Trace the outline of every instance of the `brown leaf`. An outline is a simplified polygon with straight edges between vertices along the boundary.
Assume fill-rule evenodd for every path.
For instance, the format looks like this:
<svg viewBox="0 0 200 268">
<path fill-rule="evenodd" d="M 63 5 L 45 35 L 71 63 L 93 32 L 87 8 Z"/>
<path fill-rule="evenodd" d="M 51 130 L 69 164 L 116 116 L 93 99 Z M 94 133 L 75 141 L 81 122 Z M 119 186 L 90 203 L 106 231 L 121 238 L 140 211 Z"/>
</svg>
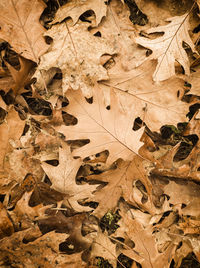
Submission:
<svg viewBox="0 0 200 268">
<path fill-rule="evenodd" d="M 0 143 L 1 147 L 0 162 L 0 171 L 2 172 L 4 169 L 4 165 L 6 160 L 5 157 L 8 152 L 12 150 L 10 145 L 9 142 L 13 140 L 14 141 L 18 141 L 22 134 L 24 128 L 25 122 L 20 119 L 17 112 L 15 111 L 14 107 L 11 106 L 8 112 L 6 119 L 3 124 L 0 125 Z"/>
<path fill-rule="evenodd" d="M 78 3 L 74 5 L 74 2 L 72 1 L 67 2 L 67 3 L 59 8 L 55 16 L 53 23 L 62 22 L 65 18 L 70 17 L 73 19 L 73 23 L 76 24 L 80 16 L 84 13 L 89 10 L 93 10 L 95 12 L 96 18 L 96 22 L 94 26 L 98 25 L 103 17 L 107 15 L 106 14 L 107 7 L 105 2 L 100 0 L 89 0 L 85 2 L 86 1 L 82 0 Z"/>
<path fill-rule="evenodd" d="M 66 111 L 76 117 L 78 121 L 77 125 L 69 126 L 62 126 L 54 128 L 65 135 L 66 140 L 85 139 L 89 139 L 90 143 L 73 151 L 73 155 L 84 158 L 95 154 L 105 150 L 109 150 L 109 155 L 107 160 L 107 164 L 110 164 L 119 158 L 126 160 L 131 160 L 134 154 L 137 154 L 139 149 L 143 144 L 140 140 L 144 128 L 142 128 L 137 131 L 132 130 L 133 119 L 137 113 L 137 108 L 134 106 L 127 107 L 127 99 L 123 98 L 119 100 L 118 96 L 115 91 L 111 88 L 111 103 L 110 108 L 106 109 L 103 99 L 103 91 L 99 88 L 93 88 L 93 93 L 92 104 L 88 103 L 82 95 L 80 90 L 74 91 L 70 90 L 66 93 L 69 100 L 69 104 L 66 108 Z"/>
<path fill-rule="evenodd" d="M 2 239 L 4 237 L 12 235 L 13 231 L 14 233 L 14 228 L 12 223 L 6 210 L 1 202 L 0 203 L 0 239 Z"/>
<path fill-rule="evenodd" d="M 155 71 L 153 75 L 153 81 L 162 81 L 167 79 L 175 75 L 175 68 L 174 64 L 176 60 L 181 64 L 184 69 L 186 75 L 190 75 L 189 61 L 186 53 L 182 45 L 182 42 L 186 42 L 194 52 L 195 50 L 194 45 L 190 37 L 188 32 L 189 28 L 189 22 L 188 13 L 181 16 L 178 16 L 167 19 L 168 24 L 163 26 L 153 27 L 146 31 L 147 34 L 158 33 L 164 33 L 164 35 L 160 37 L 153 39 L 153 40 L 142 37 L 137 37 L 136 42 L 144 47 L 151 49 L 154 52 L 147 59 L 157 59 L 158 63 Z"/>
<path fill-rule="evenodd" d="M 33 67 L 33 62 L 30 62 L 32 61 L 26 59 L 19 56 L 20 68 L 20 70 L 18 71 L 8 63 L 6 63 L 7 66 L 11 74 L 14 81 L 14 85 L 12 87 L 12 83 L 9 82 L 5 91 L 6 92 L 7 92 L 11 89 L 12 89 L 15 95 L 22 93 L 24 90 L 24 86 L 30 81 L 30 77 L 29 74 Z"/>
<path fill-rule="evenodd" d="M 25 58 L 29 59 L 35 62 L 38 62 L 38 58 L 46 51 L 48 47 L 45 42 L 42 36 L 45 30 L 39 22 L 39 19 L 45 7 L 44 1 L 36 0 L 34 2 L 23 0 L 11 1 L 13 0 L 2 0 L 0 4 L 0 15 L 1 19 L 0 24 L 0 38 L 10 43 L 14 50 L 19 54 Z"/>
<path fill-rule="evenodd" d="M 144 172 L 144 167 L 141 159 L 137 155 L 131 162 L 120 160 L 116 163 L 116 167 L 114 170 L 110 170 L 98 175 L 93 175 L 86 177 L 90 180 L 98 180 L 109 183 L 101 189 L 95 193 L 95 196 L 91 200 L 99 203 L 97 209 L 95 209 L 94 214 L 98 216 L 98 217 L 102 217 L 108 210 L 112 210 L 116 207 L 120 197 L 123 197 L 126 201 L 131 203 L 136 206 L 139 205 L 132 196 L 133 190 L 133 181 L 139 180 L 143 183 L 146 189 L 148 195 L 151 200 L 151 184 Z"/>
<path fill-rule="evenodd" d="M 84 211 L 91 210 L 91 208 L 84 207 L 78 204 L 78 200 L 81 200 L 93 196 L 92 193 L 96 188 L 96 186 L 87 184 L 81 185 L 76 184 L 75 179 L 76 175 L 81 164 L 81 159 L 74 159 L 71 154 L 69 146 L 68 146 L 63 142 L 62 146 L 59 150 L 59 165 L 55 167 L 45 163 L 41 164 L 43 169 L 48 176 L 51 181 L 52 185 L 51 187 L 56 190 L 62 193 L 68 194 L 70 196 L 68 200 L 71 206 L 77 211 Z"/>
</svg>

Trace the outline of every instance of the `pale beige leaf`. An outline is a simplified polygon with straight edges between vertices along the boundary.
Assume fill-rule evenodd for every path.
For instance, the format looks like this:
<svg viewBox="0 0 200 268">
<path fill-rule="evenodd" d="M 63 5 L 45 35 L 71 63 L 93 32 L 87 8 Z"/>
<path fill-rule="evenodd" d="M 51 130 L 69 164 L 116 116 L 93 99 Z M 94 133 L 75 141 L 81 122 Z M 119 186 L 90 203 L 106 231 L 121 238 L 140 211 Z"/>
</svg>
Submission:
<svg viewBox="0 0 200 268">
<path fill-rule="evenodd" d="M 39 19 L 45 7 L 44 1 L 38 0 L 31 1 L 23 0 L 1 0 L 0 5 L 0 38 L 10 43 L 10 44 L 17 53 L 24 57 L 33 61 L 38 62 L 39 57 L 47 50 L 48 46 L 45 42 L 42 36 L 45 30 L 40 23 Z"/>
<path fill-rule="evenodd" d="M 157 64 L 153 61 L 148 61 L 143 64 L 137 68 L 130 71 L 125 71 L 120 68 L 120 64 L 109 70 L 109 74 L 110 78 L 109 81 L 99 85 L 102 87 L 106 85 L 111 86 L 119 92 L 125 92 L 123 96 L 126 96 L 126 106 L 130 105 L 136 105 L 137 109 L 137 116 L 146 123 L 149 128 L 153 131 L 159 131 L 162 125 L 167 125 L 176 124 L 183 121 L 187 121 L 186 115 L 189 109 L 188 104 L 182 101 L 181 100 L 183 93 L 184 82 L 182 79 L 173 77 L 173 78 L 157 83 L 153 82 L 152 78 L 152 74 Z"/>
<path fill-rule="evenodd" d="M 74 25 L 78 21 L 79 17 L 84 13 L 89 10 L 93 10 L 96 16 L 96 25 L 98 25 L 103 17 L 106 16 L 107 6 L 104 0 L 86 0 L 88 1 L 82 0 L 76 1 L 70 0 L 72 1 L 69 1 L 64 5 L 59 8 L 55 16 L 53 23 L 62 22 L 65 18 L 70 17 L 72 18 Z"/>
<path fill-rule="evenodd" d="M 189 60 L 187 54 L 183 47 L 183 42 L 187 43 L 193 51 L 195 51 L 194 45 L 192 41 L 188 32 L 189 27 L 189 23 L 188 12 L 182 16 L 178 16 L 166 19 L 168 20 L 165 21 L 169 22 L 167 25 L 155 27 L 150 29 L 146 31 L 147 34 L 158 33 L 164 33 L 164 35 L 160 37 L 151 40 L 143 37 L 137 37 L 135 40 L 137 43 L 153 51 L 152 55 L 149 56 L 148 59 L 154 59 L 158 60 L 157 66 L 155 71 L 153 75 L 153 81 L 162 81 L 167 79 L 175 75 L 175 64 L 176 60 L 183 67 L 186 75 L 190 75 Z"/>
<path fill-rule="evenodd" d="M 116 253 L 116 245 L 113 243 L 111 241 L 108 236 L 100 231 L 97 233 L 97 237 L 94 240 L 92 244 L 91 252 L 91 256 L 94 257 L 98 256 L 103 257 L 103 258 L 108 260 L 113 266 L 114 267 L 116 267 L 117 254 Z"/>
<path fill-rule="evenodd" d="M 70 26 L 64 23 L 54 25 L 51 29 L 47 31 L 46 35 L 51 37 L 53 41 L 49 51 L 41 57 L 41 60 L 37 70 L 34 76 L 37 80 L 36 87 L 40 89 L 44 88 L 43 80 L 50 69 L 56 67 L 61 69 L 63 76 L 62 83 L 63 95 L 70 88 L 76 90 L 80 88 L 86 97 L 91 97 L 92 88 L 93 88 L 96 81 L 107 79 L 107 71 L 100 63 L 100 57 L 104 54 L 113 54 L 116 50 L 110 45 L 110 41 L 105 39 L 94 36 L 88 31 L 89 23 L 78 23 L 74 26 Z M 41 77 L 41 72 L 43 73 L 43 77 Z"/>
<path fill-rule="evenodd" d="M 75 91 L 69 90 L 66 96 L 69 100 L 69 104 L 66 108 L 66 112 L 73 115 L 78 119 L 78 124 L 71 126 L 67 126 L 63 125 L 55 128 L 58 132 L 64 133 L 66 140 L 87 139 L 91 141 L 82 147 L 78 148 L 73 151 L 73 155 L 82 157 L 83 158 L 100 152 L 106 150 L 110 151 L 107 163 L 111 163 L 120 158 L 127 160 L 132 158 L 134 154 L 137 154 L 139 149 L 143 144 L 140 140 L 144 128 L 142 128 L 137 131 L 132 131 L 134 117 L 137 115 L 137 103 L 133 103 L 129 110 L 126 106 L 127 100 L 125 99 L 120 101 L 113 89 L 111 92 L 111 103 L 110 110 L 106 108 L 103 99 L 103 92 L 99 87 L 93 89 L 92 96 L 93 94 L 93 104 L 88 103 L 82 95 L 80 91 Z"/>
<path fill-rule="evenodd" d="M 78 204 L 78 200 L 82 200 L 93 196 L 92 192 L 95 191 L 96 187 L 95 185 L 87 185 L 89 184 L 80 185 L 76 184 L 75 179 L 76 175 L 81 164 L 81 159 L 73 159 L 71 154 L 70 149 L 67 145 L 63 143 L 62 148 L 59 149 L 59 166 L 53 166 L 46 163 L 42 163 L 42 167 L 45 172 L 51 181 L 52 185 L 52 188 L 58 191 L 70 195 L 68 200 L 71 205 L 75 210 L 80 211 L 84 211 L 91 210 L 91 208 L 85 207 Z"/>
<path fill-rule="evenodd" d="M 123 210 L 121 206 L 121 210 L 120 215 L 123 217 L 120 221 L 120 229 L 124 232 L 126 239 L 130 239 L 134 242 L 135 246 L 134 248 L 126 247 L 121 252 L 141 264 L 143 268 L 160 268 L 160 265 L 165 268 L 169 268 L 172 256 L 174 246 L 172 244 L 168 246 L 164 253 L 159 253 L 157 247 L 156 239 L 153 233 L 153 229 L 151 225 L 145 227 L 136 219 L 132 219 L 131 215 Z"/>
<path fill-rule="evenodd" d="M 22 121 L 19 117 L 18 113 L 15 110 L 13 106 L 11 106 L 8 112 L 8 114 L 3 123 L 3 124 L 0 125 L 0 142 L 1 146 L 0 163 L 0 170 L 3 171 L 5 162 L 7 160 L 5 159 L 6 153 L 8 153 L 11 149 L 11 147 L 9 143 L 11 141 L 19 140 L 23 132 L 24 127 L 25 125 L 25 121 Z"/>
</svg>

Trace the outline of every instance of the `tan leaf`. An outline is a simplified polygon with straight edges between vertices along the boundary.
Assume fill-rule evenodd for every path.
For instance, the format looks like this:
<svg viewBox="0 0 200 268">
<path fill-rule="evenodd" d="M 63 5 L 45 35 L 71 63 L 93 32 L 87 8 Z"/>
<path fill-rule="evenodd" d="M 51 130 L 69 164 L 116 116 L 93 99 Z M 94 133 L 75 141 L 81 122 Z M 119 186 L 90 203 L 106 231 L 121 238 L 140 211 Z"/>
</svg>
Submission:
<svg viewBox="0 0 200 268">
<path fill-rule="evenodd" d="M 195 50 L 194 45 L 188 33 L 189 25 L 188 13 L 180 16 L 169 18 L 165 21 L 169 22 L 167 25 L 155 27 L 150 29 L 146 31 L 147 34 L 156 33 L 164 33 L 164 35 L 160 37 L 153 39 L 153 40 L 142 37 L 136 37 L 136 42 L 144 47 L 151 49 L 154 52 L 147 58 L 152 59 L 157 59 L 158 63 L 155 71 L 153 75 L 153 81 L 162 81 L 167 79 L 175 75 L 175 67 L 174 65 L 176 60 L 180 64 L 181 64 L 184 69 L 186 75 L 190 75 L 189 62 L 187 55 L 184 49 L 182 43 L 185 42 L 194 52 Z"/>
<path fill-rule="evenodd" d="M 183 94 L 184 81 L 182 79 L 173 77 L 173 78 L 157 83 L 153 82 L 152 77 L 153 72 L 156 65 L 156 61 L 147 61 L 140 66 L 130 71 L 121 70 L 120 63 L 109 70 L 109 76 L 110 78 L 108 82 L 102 82 L 100 86 L 114 87 L 117 92 L 123 92 L 127 99 L 127 105 L 132 103 L 137 104 L 137 116 L 146 123 L 149 128 L 153 131 L 159 131 L 162 125 L 172 124 L 176 125 L 178 122 L 187 121 L 186 114 L 188 111 L 188 104 L 181 101 Z M 129 63 L 126 64 L 129 66 Z"/>
<path fill-rule="evenodd" d="M 42 36 L 45 30 L 39 22 L 39 19 L 45 7 L 44 2 L 39 0 L 30 1 L 22 0 L 2 0 L 0 4 L 0 38 L 10 43 L 10 44 L 17 53 L 24 57 L 33 61 L 38 62 L 38 58 L 46 51 L 48 47 L 45 42 Z"/>
<path fill-rule="evenodd" d="M 45 172 L 51 181 L 52 185 L 51 187 L 56 190 L 62 193 L 68 194 L 70 196 L 68 200 L 72 207 L 77 211 L 84 211 L 91 210 L 91 208 L 84 207 L 78 204 L 78 200 L 86 199 L 93 196 L 92 193 L 96 189 L 96 185 L 87 185 L 89 184 L 80 185 L 76 184 L 75 179 L 76 175 L 81 164 L 81 159 L 73 159 L 70 150 L 69 145 L 68 147 L 64 142 L 59 150 L 59 165 L 55 167 L 46 163 L 42 163 L 42 167 Z"/>
<path fill-rule="evenodd" d="M 41 60 L 37 70 L 34 76 L 37 80 L 36 87 L 42 90 L 44 86 L 43 81 L 48 73 L 47 71 L 54 67 L 61 68 L 63 76 L 62 81 L 63 94 L 71 87 L 75 90 L 80 88 L 83 92 L 84 96 L 91 97 L 92 89 L 96 81 L 103 80 L 108 78 L 106 69 L 100 64 L 100 57 L 104 54 L 113 54 L 115 51 L 111 44 L 111 42 L 105 39 L 94 36 L 89 32 L 87 28 L 90 25 L 87 23 L 83 24 L 79 23 L 73 26 L 64 23 L 53 25 L 51 29 L 47 31 L 46 35 L 51 37 L 53 41 L 49 51 L 41 57 Z M 43 77 L 41 77 L 41 72 L 43 73 Z"/>
<path fill-rule="evenodd" d="M 135 245 L 133 249 L 127 246 L 124 250 L 123 248 L 121 252 L 141 264 L 143 268 L 159 268 L 162 263 L 162 267 L 169 268 L 172 256 L 173 248 L 174 247 L 172 244 L 168 246 L 164 253 L 159 253 L 157 247 L 156 241 L 154 235 L 152 234 L 153 230 L 151 225 L 145 227 L 135 219 L 134 219 L 126 212 L 121 209 L 120 215 L 123 217 L 120 221 L 120 226 L 124 231 L 126 239 L 132 240 Z"/>
<path fill-rule="evenodd" d="M 133 187 L 133 182 L 137 180 L 141 180 L 145 186 L 148 195 L 151 196 L 151 184 L 148 180 L 144 173 L 144 168 L 142 164 L 142 160 L 137 156 L 130 162 L 126 161 L 119 161 L 116 165 L 116 169 L 107 171 L 101 174 L 88 176 L 87 178 L 93 180 L 98 180 L 109 183 L 100 190 L 96 192 L 94 197 L 92 200 L 99 203 L 97 209 L 95 209 L 94 214 L 98 216 L 98 217 L 102 217 L 108 210 L 112 210 L 116 207 L 120 197 L 123 197 L 126 201 L 131 203 L 133 205 L 137 206 L 137 204 L 132 197 Z"/>
<path fill-rule="evenodd" d="M 55 16 L 53 23 L 62 22 L 65 18 L 70 17 L 72 18 L 74 24 L 76 24 L 80 16 L 84 13 L 89 10 L 93 10 L 96 16 L 96 25 L 98 25 L 101 21 L 102 17 L 106 16 L 107 5 L 106 5 L 105 1 L 99 0 L 86 0 L 88 1 L 80 0 L 76 3 L 73 2 L 75 1 L 70 1 L 68 2 L 64 5 L 59 8 Z"/>
<path fill-rule="evenodd" d="M 15 111 L 14 107 L 10 107 L 10 109 L 6 118 L 6 119 L 3 124 L 0 125 L 0 142 L 1 146 L 0 163 L 0 168 L 1 172 L 4 168 L 5 158 L 6 153 L 10 151 L 8 150 L 11 150 L 11 147 L 9 143 L 12 140 L 19 140 L 23 132 L 25 122 L 20 119 L 17 112 Z"/>
<path fill-rule="evenodd" d="M 107 162 L 109 164 L 115 161 L 116 159 L 121 158 L 128 160 L 132 159 L 133 155 L 138 153 L 139 148 L 144 144 L 140 140 L 144 127 L 143 127 L 137 131 L 132 131 L 133 121 L 137 114 L 137 102 L 127 107 L 127 100 L 126 98 L 119 100 L 115 92 L 111 88 L 111 103 L 110 108 L 106 109 L 103 99 L 103 91 L 99 88 L 94 88 L 93 93 L 92 104 L 88 103 L 82 95 L 80 91 L 75 91 L 69 90 L 66 96 L 69 100 L 69 104 L 66 108 L 66 112 L 73 115 L 78 119 L 78 124 L 71 126 L 64 126 L 64 125 L 55 128 L 57 131 L 63 133 L 67 140 L 88 139 L 91 141 L 84 146 L 73 151 L 73 155 L 82 157 L 83 158 L 100 152 L 105 150 L 109 150 L 109 156 Z"/>
<path fill-rule="evenodd" d="M 113 266 L 114 267 L 116 267 L 117 254 L 116 253 L 116 245 L 113 243 L 111 241 L 108 236 L 100 231 L 97 234 L 97 236 L 92 244 L 91 253 L 91 257 L 98 256 L 103 257 L 103 258 L 108 260 Z"/>
</svg>

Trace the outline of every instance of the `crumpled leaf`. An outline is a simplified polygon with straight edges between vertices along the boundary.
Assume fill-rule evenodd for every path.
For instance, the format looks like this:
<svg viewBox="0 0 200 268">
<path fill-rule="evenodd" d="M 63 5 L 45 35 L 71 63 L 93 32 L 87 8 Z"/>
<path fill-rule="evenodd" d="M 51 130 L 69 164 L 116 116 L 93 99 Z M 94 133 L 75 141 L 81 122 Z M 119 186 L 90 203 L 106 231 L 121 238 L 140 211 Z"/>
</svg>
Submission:
<svg viewBox="0 0 200 268">
<path fill-rule="evenodd" d="M 45 172 L 49 178 L 52 184 L 52 188 L 59 192 L 64 193 L 70 195 L 68 200 L 71 206 L 77 211 L 84 211 L 91 210 L 91 208 L 85 207 L 78 204 L 78 200 L 86 199 L 93 196 L 92 192 L 96 190 L 96 186 L 87 184 L 81 185 L 76 184 L 75 179 L 76 175 L 81 164 L 81 159 L 74 159 L 71 154 L 69 146 L 63 143 L 62 148 L 59 149 L 59 166 L 53 166 L 46 163 L 42 163 L 42 167 Z"/>
<path fill-rule="evenodd" d="M 189 27 L 189 23 L 188 12 L 182 16 L 178 16 L 170 18 L 166 20 L 169 24 L 163 26 L 153 27 L 146 31 L 147 34 L 156 33 L 164 33 L 164 35 L 160 37 L 151 40 L 143 37 L 136 37 L 135 41 L 142 46 L 152 50 L 154 52 L 146 59 L 157 59 L 158 63 L 155 71 L 153 75 L 153 81 L 162 81 L 167 79 L 175 75 L 175 67 L 174 65 L 176 60 L 180 64 L 181 64 L 184 69 L 186 75 L 190 75 L 189 60 L 187 54 L 183 47 L 182 43 L 185 42 L 194 52 L 195 50 L 194 45 L 190 37 L 188 31 Z"/>
<path fill-rule="evenodd" d="M 52 68 L 60 68 L 63 76 L 62 83 L 63 95 L 70 88 L 75 89 L 73 90 L 81 89 L 84 95 L 89 98 L 93 95 L 91 93 L 96 81 L 103 80 L 108 78 L 106 69 L 100 64 L 100 57 L 104 54 L 112 54 L 116 51 L 111 44 L 111 42 L 105 39 L 94 36 L 89 32 L 87 28 L 90 24 L 86 23 L 78 23 L 74 26 L 63 23 L 59 24 L 53 25 L 51 29 L 47 31 L 46 35 L 52 37 L 53 42 L 48 52 L 41 57 L 40 63 L 36 72 L 34 75 L 37 79 L 36 87 L 41 90 L 43 89 L 45 76 L 48 75 L 48 71 Z M 40 76 L 42 71 L 43 77 Z"/>
<path fill-rule="evenodd" d="M 93 155 L 102 151 L 107 150 L 109 151 L 109 156 L 106 163 L 110 164 L 119 158 L 126 160 L 131 160 L 135 152 L 137 154 L 139 149 L 143 143 L 139 141 L 145 127 L 143 127 L 137 131 L 132 131 L 133 121 L 137 114 L 137 103 L 132 104 L 132 106 L 127 107 L 127 99 L 119 99 L 114 90 L 111 90 L 111 103 L 110 108 L 106 109 L 103 99 L 103 91 L 98 87 L 93 89 L 93 100 L 92 104 L 88 103 L 82 95 L 80 91 L 75 91 L 69 90 L 66 96 L 69 100 L 69 104 L 66 108 L 66 112 L 73 115 L 78 119 L 78 124 L 71 126 L 63 126 L 54 127 L 57 131 L 64 134 L 67 140 L 88 139 L 91 141 L 82 147 L 78 148 L 73 151 L 73 155 L 84 158 L 90 155 Z"/>
<path fill-rule="evenodd" d="M 0 38 L 10 43 L 10 44 L 16 52 L 22 56 L 35 62 L 38 62 L 38 58 L 47 50 L 48 46 L 45 42 L 42 36 L 45 30 L 39 22 L 39 19 L 45 7 L 44 2 L 39 0 L 30 1 L 22 0 L 2 0 L 0 3 Z"/>
<path fill-rule="evenodd" d="M 102 17 L 106 16 L 107 6 L 105 2 L 106 1 L 98 0 L 86 0 L 88 1 L 82 0 L 80 2 L 80 0 L 75 4 L 73 0 L 71 1 L 69 1 L 64 5 L 59 8 L 55 16 L 53 23 L 62 22 L 65 18 L 70 17 L 72 18 L 74 24 L 76 24 L 80 16 L 84 13 L 89 10 L 93 10 L 96 16 L 96 25 L 98 25 L 101 21 Z"/>
</svg>

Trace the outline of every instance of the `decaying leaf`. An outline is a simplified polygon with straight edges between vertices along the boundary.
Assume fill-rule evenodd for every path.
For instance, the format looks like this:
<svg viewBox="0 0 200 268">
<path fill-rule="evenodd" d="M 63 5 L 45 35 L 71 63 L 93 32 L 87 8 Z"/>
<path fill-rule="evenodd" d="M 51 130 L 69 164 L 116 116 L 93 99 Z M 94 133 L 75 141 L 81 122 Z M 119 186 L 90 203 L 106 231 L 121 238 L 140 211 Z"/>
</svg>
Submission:
<svg viewBox="0 0 200 268">
<path fill-rule="evenodd" d="M 0 4 L 0 27 L 1 25 L 0 34 L 0 38 L 10 43 L 16 52 L 25 58 L 29 59 L 35 62 L 38 62 L 38 58 L 47 50 L 48 46 L 45 42 L 42 36 L 44 29 L 39 21 L 40 16 L 45 7 L 44 2 L 39 0 L 34 0 L 34 2 L 23 0 L 18 1 L 14 0 L 2 0 Z"/>
<path fill-rule="evenodd" d="M 75 89 L 73 90 L 81 89 L 84 95 L 88 98 L 92 96 L 92 89 L 94 86 L 96 81 L 103 80 L 108 78 L 106 69 L 100 64 L 100 57 L 104 54 L 111 54 L 115 53 L 115 49 L 111 46 L 111 42 L 103 38 L 99 38 L 92 35 L 87 29 L 90 25 L 86 23 L 84 24 L 78 23 L 72 27 L 67 22 L 65 23 L 53 25 L 51 29 L 47 31 L 46 35 L 51 37 L 53 41 L 49 51 L 41 57 L 41 61 L 35 74 L 34 75 L 37 79 L 36 87 L 39 89 L 43 89 L 44 85 L 43 78 L 44 80 L 47 72 L 52 68 L 60 68 L 63 76 L 62 81 L 62 88 L 64 95 L 69 88 Z M 43 77 L 41 77 L 41 72 L 43 73 Z"/>
</svg>

